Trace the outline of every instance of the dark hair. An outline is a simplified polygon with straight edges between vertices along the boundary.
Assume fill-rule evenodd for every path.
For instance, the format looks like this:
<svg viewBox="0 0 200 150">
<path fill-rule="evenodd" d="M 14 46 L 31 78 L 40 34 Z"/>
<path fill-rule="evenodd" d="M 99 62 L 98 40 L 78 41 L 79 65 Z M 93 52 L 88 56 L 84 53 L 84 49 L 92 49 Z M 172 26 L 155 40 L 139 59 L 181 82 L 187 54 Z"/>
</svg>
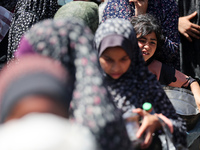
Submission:
<svg viewBox="0 0 200 150">
<path fill-rule="evenodd" d="M 159 55 L 159 52 L 164 41 L 164 38 L 161 32 L 161 29 L 158 22 L 153 16 L 149 14 L 144 14 L 146 15 L 140 15 L 136 17 L 132 17 L 130 21 L 134 28 L 137 35 L 140 34 L 140 35 L 139 39 L 140 38 L 153 32 L 155 32 L 157 40 L 157 48 L 155 53 L 154 56 Z"/>
</svg>

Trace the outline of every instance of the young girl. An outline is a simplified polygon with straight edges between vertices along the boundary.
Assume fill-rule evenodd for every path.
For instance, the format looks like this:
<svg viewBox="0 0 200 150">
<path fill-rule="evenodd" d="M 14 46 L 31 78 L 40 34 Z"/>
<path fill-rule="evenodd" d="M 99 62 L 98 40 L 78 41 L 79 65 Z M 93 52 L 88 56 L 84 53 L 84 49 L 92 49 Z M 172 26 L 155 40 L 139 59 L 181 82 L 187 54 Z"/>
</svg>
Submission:
<svg viewBox="0 0 200 150">
<path fill-rule="evenodd" d="M 177 70 L 172 67 L 166 65 L 156 59 L 159 54 L 160 51 L 159 51 L 162 44 L 162 36 L 159 25 L 157 23 L 155 18 L 150 15 L 140 15 L 140 16 L 132 18 L 131 21 L 132 25 L 133 25 L 137 35 L 138 43 L 139 46 L 141 51 L 142 51 L 143 57 L 149 70 L 155 75 L 162 85 L 168 85 L 174 87 L 179 87 L 190 88 L 194 95 L 195 100 L 197 105 L 200 111 L 200 88 L 198 82 L 194 79 L 193 78 L 186 75 Z"/>
<path fill-rule="evenodd" d="M 99 61 L 104 73 L 105 81 L 107 85 L 109 91 L 113 98 L 116 105 L 123 113 L 130 109 L 133 105 L 137 108 L 142 108 L 143 102 L 151 102 L 156 113 L 160 113 L 166 116 L 166 123 L 170 128 L 174 138 L 175 143 L 186 145 L 185 138 L 185 126 L 181 118 L 177 116 L 175 111 L 173 107 L 154 75 L 150 73 L 145 65 L 142 55 L 137 43 L 136 34 L 130 22 L 123 19 L 109 19 L 102 23 L 99 27 L 95 35 L 95 41 L 96 51 L 98 49 Z M 144 132 L 146 132 L 145 139 L 141 147 L 146 148 L 150 145 L 152 138 L 152 134 L 156 130 L 161 128 L 161 126 L 156 115 L 151 115 L 139 109 L 133 111 L 136 112 L 143 116 L 143 122 L 140 128 L 137 133 L 137 138 L 141 137 Z"/>
</svg>

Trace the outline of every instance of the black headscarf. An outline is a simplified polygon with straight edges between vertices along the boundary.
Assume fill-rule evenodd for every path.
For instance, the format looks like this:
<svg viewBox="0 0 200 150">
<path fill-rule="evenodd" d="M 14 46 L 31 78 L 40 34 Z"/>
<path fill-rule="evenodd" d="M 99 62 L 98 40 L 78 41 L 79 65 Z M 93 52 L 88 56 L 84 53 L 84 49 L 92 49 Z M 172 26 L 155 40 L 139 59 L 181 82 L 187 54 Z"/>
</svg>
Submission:
<svg viewBox="0 0 200 150">
<path fill-rule="evenodd" d="M 185 140 L 185 129 L 186 131 L 185 125 L 180 117 L 178 117 L 171 103 L 158 82 L 155 75 L 149 72 L 148 68 L 145 65 L 144 59 L 143 59 L 141 51 L 137 43 L 136 34 L 130 22 L 126 20 L 122 19 L 109 19 L 102 23 L 99 27 L 95 35 L 95 43 L 97 51 L 102 53 L 102 48 L 103 46 L 105 51 L 109 47 L 113 47 L 113 43 L 107 44 L 106 48 L 103 42 L 106 37 L 111 36 L 121 36 L 127 43 L 131 43 L 128 49 L 124 47 L 123 42 L 114 46 L 121 46 L 127 53 L 131 59 L 131 63 L 128 71 L 124 74 L 118 79 L 112 79 L 109 75 L 105 74 L 105 82 L 107 83 L 108 89 L 110 93 L 113 97 L 114 101 L 118 108 L 124 112 L 131 108 L 133 104 L 136 107 L 142 108 L 143 103 L 148 102 L 152 103 L 154 109 L 156 113 L 161 113 L 170 119 L 171 119 L 174 126 L 174 131 L 173 133 L 175 141 L 184 145 L 186 145 Z"/>
</svg>

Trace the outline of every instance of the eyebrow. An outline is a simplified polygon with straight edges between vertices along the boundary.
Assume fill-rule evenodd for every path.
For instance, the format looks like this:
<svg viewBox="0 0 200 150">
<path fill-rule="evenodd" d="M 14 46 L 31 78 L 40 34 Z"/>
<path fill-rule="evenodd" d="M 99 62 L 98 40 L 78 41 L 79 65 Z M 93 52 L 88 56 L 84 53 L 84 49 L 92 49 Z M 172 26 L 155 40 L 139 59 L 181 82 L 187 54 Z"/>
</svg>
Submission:
<svg viewBox="0 0 200 150">
<path fill-rule="evenodd" d="M 112 58 L 108 56 L 105 54 L 101 56 L 103 56 L 104 57 L 112 59 Z M 122 57 L 120 58 L 122 59 L 130 56 L 128 54 Z"/>
<path fill-rule="evenodd" d="M 148 39 L 144 37 L 141 37 L 137 39 L 143 39 L 147 40 Z M 157 41 L 157 39 L 152 38 L 149 40 Z"/>
</svg>

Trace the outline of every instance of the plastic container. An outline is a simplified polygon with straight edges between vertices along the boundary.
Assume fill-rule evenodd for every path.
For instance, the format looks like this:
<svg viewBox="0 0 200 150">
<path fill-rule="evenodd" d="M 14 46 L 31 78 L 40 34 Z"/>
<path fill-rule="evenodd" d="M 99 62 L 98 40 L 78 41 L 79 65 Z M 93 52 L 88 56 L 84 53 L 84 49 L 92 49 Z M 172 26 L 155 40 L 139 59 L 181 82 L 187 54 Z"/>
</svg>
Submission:
<svg viewBox="0 0 200 150">
<path fill-rule="evenodd" d="M 139 115 L 137 113 L 133 113 L 132 110 L 136 108 L 134 107 L 133 107 L 125 113 L 123 115 L 123 119 L 125 120 L 125 124 L 128 135 L 130 140 L 133 144 L 134 147 L 138 147 L 142 141 L 142 139 L 138 139 L 136 136 L 136 134 L 139 128 Z"/>
</svg>

